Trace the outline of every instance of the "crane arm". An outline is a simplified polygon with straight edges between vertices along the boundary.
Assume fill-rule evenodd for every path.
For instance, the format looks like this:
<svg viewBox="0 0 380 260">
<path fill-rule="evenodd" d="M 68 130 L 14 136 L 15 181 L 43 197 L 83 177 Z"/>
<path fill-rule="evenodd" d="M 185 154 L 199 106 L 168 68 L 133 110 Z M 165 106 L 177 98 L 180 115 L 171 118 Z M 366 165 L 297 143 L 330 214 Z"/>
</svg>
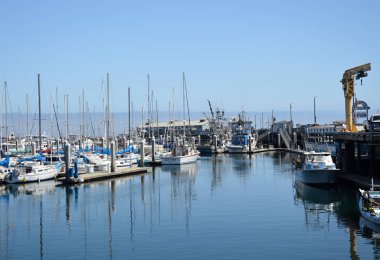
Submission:
<svg viewBox="0 0 380 260">
<path fill-rule="evenodd" d="M 372 64 L 369 63 L 362 65 L 349 69 L 344 72 L 343 77 L 341 81 L 343 90 L 344 92 L 345 100 L 345 104 L 346 120 L 347 130 L 351 132 L 355 132 L 357 131 L 356 127 L 353 123 L 352 116 L 352 101 L 354 94 L 355 96 L 354 85 L 355 78 L 356 80 L 367 76 L 367 71 L 371 70 L 371 65 Z"/>
<path fill-rule="evenodd" d="M 207 100 L 209 105 L 210 110 L 212 118 L 213 119 L 214 119 L 214 115 L 211 104 L 210 100 Z"/>
</svg>

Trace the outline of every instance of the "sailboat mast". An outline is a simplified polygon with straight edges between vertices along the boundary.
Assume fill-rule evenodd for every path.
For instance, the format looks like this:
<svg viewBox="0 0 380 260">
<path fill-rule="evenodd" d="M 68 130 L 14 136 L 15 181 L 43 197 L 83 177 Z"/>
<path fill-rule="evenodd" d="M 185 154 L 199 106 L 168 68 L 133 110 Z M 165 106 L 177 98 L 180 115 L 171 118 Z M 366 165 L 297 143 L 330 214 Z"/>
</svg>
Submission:
<svg viewBox="0 0 380 260">
<path fill-rule="evenodd" d="M 41 101 L 40 84 L 40 74 L 38 74 L 38 95 L 39 111 L 39 149 L 41 152 L 42 148 L 42 135 L 41 128 L 42 130 L 41 121 Z"/>
<path fill-rule="evenodd" d="M 131 132 L 131 112 L 130 95 L 130 87 L 128 87 L 128 146 L 130 146 Z"/>
<path fill-rule="evenodd" d="M 66 140 L 68 140 L 69 128 L 69 114 L 68 116 L 69 112 L 68 99 L 68 97 L 69 99 L 68 94 L 65 95 L 66 112 L 66 132 L 65 130 L 66 134 Z"/>
<path fill-rule="evenodd" d="M 7 98 L 8 94 L 7 93 L 7 83 L 5 80 L 4 87 L 4 94 L 5 110 L 5 122 L 6 124 L 5 129 L 6 141 L 6 145 L 8 149 L 8 114 L 7 102 L 8 104 Z M 9 150 L 7 149 L 6 149 L 7 152 Z"/>
<path fill-rule="evenodd" d="M 107 132 L 106 141 L 107 147 L 109 147 L 109 143 L 110 129 L 110 110 L 109 93 L 109 73 L 107 73 L 107 127 L 106 125 Z"/>
<path fill-rule="evenodd" d="M 157 133 L 157 137 L 158 139 L 160 135 L 159 134 L 158 119 L 158 102 L 156 98 L 156 125 Z"/>
<path fill-rule="evenodd" d="M 27 126 L 26 127 L 26 136 L 28 141 L 29 137 L 29 98 L 27 93 L 26 96 L 26 118 L 27 116 L 26 120 L 27 118 L 26 122 Z"/>
<path fill-rule="evenodd" d="M 85 131 L 85 102 L 84 93 L 84 89 L 82 89 L 82 124 L 83 133 L 82 135 L 84 139 Z"/>
<path fill-rule="evenodd" d="M 148 110 L 147 108 L 148 112 L 147 110 L 148 116 L 148 136 L 150 140 L 150 76 L 148 73 L 147 77 L 148 89 Z"/>
<path fill-rule="evenodd" d="M 186 123 L 185 118 L 185 74 L 183 71 L 183 83 L 182 81 L 183 89 L 183 138 L 185 138 L 185 121 Z"/>
</svg>

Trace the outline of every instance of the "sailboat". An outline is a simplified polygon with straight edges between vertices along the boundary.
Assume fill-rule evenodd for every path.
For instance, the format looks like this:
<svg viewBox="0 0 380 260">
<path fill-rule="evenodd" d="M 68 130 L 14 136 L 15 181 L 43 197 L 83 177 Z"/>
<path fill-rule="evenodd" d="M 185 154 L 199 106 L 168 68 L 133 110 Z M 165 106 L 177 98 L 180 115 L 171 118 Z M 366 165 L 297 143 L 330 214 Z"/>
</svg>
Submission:
<svg viewBox="0 0 380 260">
<path fill-rule="evenodd" d="M 189 145 L 185 140 L 185 130 L 186 132 L 185 123 L 185 96 L 186 86 L 185 75 L 183 72 L 183 107 L 184 119 L 183 132 L 182 141 L 178 138 L 173 146 L 172 153 L 164 154 L 161 158 L 161 164 L 164 165 L 178 165 L 192 163 L 196 162 L 199 157 L 199 151 L 194 148 L 194 145 Z"/>
<path fill-rule="evenodd" d="M 39 155 L 34 156 L 29 160 L 41 160 L 40 164 L 34 162 L 24 165 L 20 165 L 12 169 L 4 179 L 4 182 L 11 184 L 18 183 L 37 182 L 52 179 L 56 177 L 62 166 L 62 162 L 59 162 L 54 165 L 43 165 L 42 162 L 45 158 Z M 41 111 L 40 78 L 40 74 L 38 74 L 38 92 L 39 100 L 38 98 L 39 108 L 39 146 L 41 151 L 42 140 L 41 136 Z M 26 158 L 23 158 L 22 161 L 30 161 Z"/>
</svg>

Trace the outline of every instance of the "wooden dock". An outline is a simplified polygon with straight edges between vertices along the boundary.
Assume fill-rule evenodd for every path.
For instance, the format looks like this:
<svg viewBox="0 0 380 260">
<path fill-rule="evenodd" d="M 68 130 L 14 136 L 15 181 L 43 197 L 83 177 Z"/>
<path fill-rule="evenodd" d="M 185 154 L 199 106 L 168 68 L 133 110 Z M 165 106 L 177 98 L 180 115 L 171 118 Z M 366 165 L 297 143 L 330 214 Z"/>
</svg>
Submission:
<svg viewBox="0 0 380 260">
<path fill-rule="evenodd" d="M 300 150 L 296 149 L 278 148 L 263 148 L 259 149 L 255 149 L 247 153 L 250 154 L 261 153 L 266 152 L 270 152 L 274 151 L 275 152 L 279 152 L 283 151 L 284 152 L 288 152 L 298 154 L 304 154 L 305 151 Z"/>
<path fill-rule="evenodd" d="M 372 187 L 372 179 L 371 177 L 355 174 L 343 174 L 339 176 L 339 181 L 347 183 L 354 186 L 358 188 L 369 189 Z M 380 180 L 378 179 L 373 179 L 374 186 L 375 190 L 380 190 Z"/>
<path fill-rule="evenodd" d="M 151 167 L 125 167 L 123 168 L 117 168 L 115 172 L 99 172 L 80 174 L 79 177 L 83 179 L 83 183 L 105 180 L 121 177 L 147 173 L 151 171 Z M 80 182 L 73 181 L 69 179 L 68 181 L 65 176 L 57 179 L 57 181 L 62 183 L 64 185 L 68 185 L 77 184 Z"/>
</svg>

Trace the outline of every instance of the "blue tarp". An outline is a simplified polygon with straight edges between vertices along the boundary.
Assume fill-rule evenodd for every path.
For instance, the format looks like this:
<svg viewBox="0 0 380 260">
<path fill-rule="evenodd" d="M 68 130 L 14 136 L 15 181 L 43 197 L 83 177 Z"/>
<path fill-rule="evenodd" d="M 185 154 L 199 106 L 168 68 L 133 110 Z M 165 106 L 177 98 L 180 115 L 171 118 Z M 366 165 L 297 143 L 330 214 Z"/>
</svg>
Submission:
<svg viewBox="0 0 380 260">
<path fill-rule="evenodd" d="M 79 148 L 79 152 L 88 152 L 92 150 L 86 145 L 85 149 L 81 148 L 80 150 Z"/>
<path fill-rule="evenodd" d="M 135 153 L 136 153 L 136 150 L 133 145 L 129 145 L 127 148 L 116 152 L 116 154 L 132 153 L 130 152 Z"/>
<path fill-rule="evenodd" d="M 7 157 L 2 161 L 0 162 L 0 166 L 3 166 L 7 168 L 9 167 L 9 159 L 10 161 L 9 156 L 5 156 Z"/>
<path fill-rule="evenodd" d="M 35 161 L 33 160 L 42 161 L 46 161 L 46 158 L 41 155 L 42 154 L 38 154 L 32 157 L 25 157 L 18 160 L 19 163 L 26 161 Z"/>
</svg>

